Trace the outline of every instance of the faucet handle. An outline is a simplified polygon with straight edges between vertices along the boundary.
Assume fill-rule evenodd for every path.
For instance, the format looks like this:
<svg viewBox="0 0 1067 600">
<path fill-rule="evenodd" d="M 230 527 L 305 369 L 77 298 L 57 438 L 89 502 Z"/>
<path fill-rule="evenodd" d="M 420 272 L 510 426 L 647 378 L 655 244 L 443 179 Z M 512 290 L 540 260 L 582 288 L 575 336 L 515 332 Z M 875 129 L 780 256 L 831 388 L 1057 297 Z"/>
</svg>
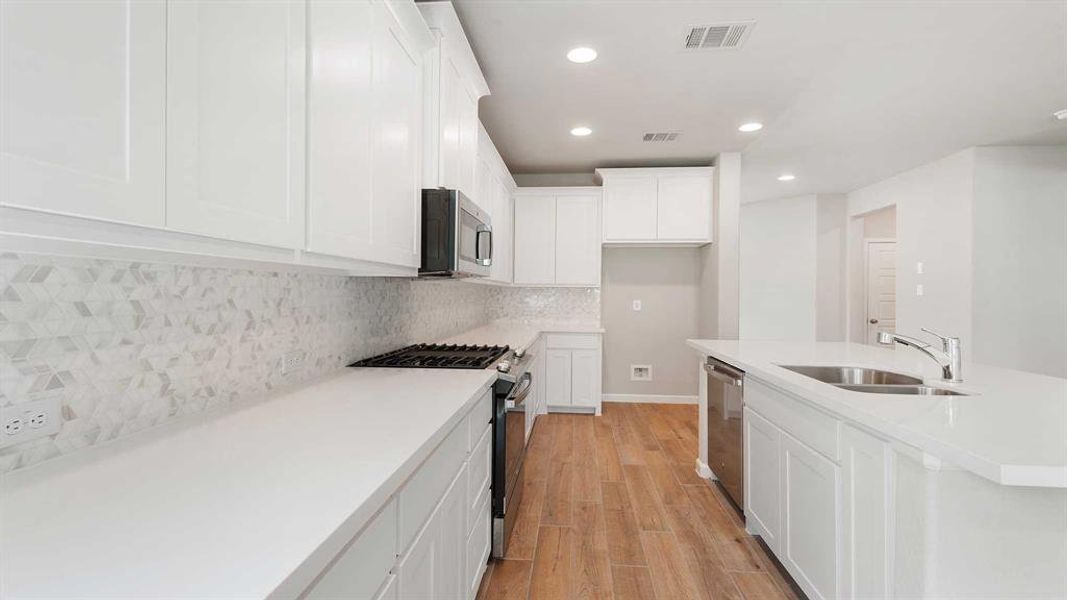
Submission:
<svg viewBox="0 0 1067 600">
<path fill-rule="evenodd" d="M 954 337 L 944 336 L 924 327 L 920 330 L 940 339 L 943 345 L 946 350 L 954 339 L 957 344 L 960 338 Z"/>
</svg>

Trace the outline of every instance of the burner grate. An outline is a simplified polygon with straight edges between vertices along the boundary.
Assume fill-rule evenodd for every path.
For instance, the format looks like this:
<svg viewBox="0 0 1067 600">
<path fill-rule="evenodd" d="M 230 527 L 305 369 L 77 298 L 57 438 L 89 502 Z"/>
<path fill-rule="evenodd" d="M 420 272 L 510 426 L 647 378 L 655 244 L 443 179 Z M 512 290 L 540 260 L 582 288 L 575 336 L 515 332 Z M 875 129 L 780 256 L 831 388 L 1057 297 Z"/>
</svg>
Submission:
<svg viewBox="0 0 1067 600">
<path fill-rule="evenodd" d="M 509 346 L 466 345 L 450 344 L 417 344 L 394 351 L 358 361 L 348 366 L 355 367 L 421 368 L 483 369 L 492 365 L 509 350 Z"/>
</svg>

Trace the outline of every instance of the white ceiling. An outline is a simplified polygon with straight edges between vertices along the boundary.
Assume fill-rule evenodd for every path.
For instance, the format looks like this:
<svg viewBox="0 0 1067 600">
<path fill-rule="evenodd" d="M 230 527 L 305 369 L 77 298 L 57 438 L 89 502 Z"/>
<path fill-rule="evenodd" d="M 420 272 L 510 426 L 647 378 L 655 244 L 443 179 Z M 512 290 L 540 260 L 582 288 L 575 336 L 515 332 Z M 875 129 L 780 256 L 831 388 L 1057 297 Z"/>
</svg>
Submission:
<svg viewBox="0 0 1067 600">
<path fill-rule="evenodd" d="M 737 2 L 642 0 L 453 0 L 493 93 L 481 101 L 481 119 L 514 173 L 586 173 L 599 166 L 706 165 L 720 152 L 743 151 L 743 197 L 748 201 L 799 194 L 846 192 L 972 145 L 1007 143 L 1067 143 L 1067 121 L 1055 121 L 1050 113 L 1067 107 L 1067 1 L 1001 2 Z M 758 22 L 743 49 L 718 51 L 684 51 L 683 44 L 689 25 L 752 19 Z M 597 61 L 579 66 L 566 61 L 565 52 L 575 45 L 591 45 L 601 53 Z M 648 131 L 681 131 L 675 143 L 645 143 L 640 137 Z M 735 128 L 747 120 L 763 120 L 766 128 L 755 134 L 741 134 Z M 570 128 L 587 124 L 595 133 L 585 139 L 570 136 Z M 797 180 L 785 184 L 775 179 L 782 172 L 796 173 Z"/>
</svg>

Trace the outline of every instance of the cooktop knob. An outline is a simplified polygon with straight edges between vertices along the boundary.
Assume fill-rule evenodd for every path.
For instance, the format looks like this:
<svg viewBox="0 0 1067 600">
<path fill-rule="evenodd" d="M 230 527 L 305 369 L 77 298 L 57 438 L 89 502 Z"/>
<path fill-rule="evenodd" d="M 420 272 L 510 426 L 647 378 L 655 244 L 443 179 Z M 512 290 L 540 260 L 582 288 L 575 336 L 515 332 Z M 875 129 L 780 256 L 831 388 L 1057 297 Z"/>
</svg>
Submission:
<svg viewBox="0 0 1067 600">
<path fill-rule="evenodd" d="M 504 373 L 508 373 L 511 368 L 511 364 L 507 361 L 502 361 L 497 364 L 496 369 L 500 372 Z"/>
<path fill-rule="evenodd" d="M 521 360 L 525 355 L 525 349 L 516 349 L 513 354 L 514 354 L 514 358 L 517 360 Z"/>
</svg>

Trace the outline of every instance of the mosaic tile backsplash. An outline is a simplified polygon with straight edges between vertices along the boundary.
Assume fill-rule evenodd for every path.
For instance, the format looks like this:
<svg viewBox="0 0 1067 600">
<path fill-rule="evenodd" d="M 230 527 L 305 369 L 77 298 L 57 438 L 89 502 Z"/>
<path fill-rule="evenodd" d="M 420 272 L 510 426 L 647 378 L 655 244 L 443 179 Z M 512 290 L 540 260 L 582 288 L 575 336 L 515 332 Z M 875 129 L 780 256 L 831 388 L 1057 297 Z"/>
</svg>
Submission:
<svg viewBox="0 0 1067 600">
<path fill-rule="evenodd" d="M 124 262 L 1 253 L 0 258 L 0 406 L 52 396 L 61 397 L 64 424 L 57 435 L 0 449 L 0 472 L 9 471 L 139 431 L 167 421 L 318 376 L 358 359 L 420 341 L 434 341 L 486 323 L 492 288 L 460 282 L 381 278 L 358 278 L 303 272 L 279 272 Z M 284 377 L 281 372 L 282 357 L 292 351 L 304 357 L 302 366 Z"/>
<path fill-rule="evenodd" d="M 599 322 L 601 309 L 600 288 L 566 288 L 504 287 L 495 289 L 490 298 L 489 310 L 491 319 L 545 320 Z"/>
<path fill-rule="evenodd" d="M 599 289 L 500 288 L 454 281 L 434 281 L 388 278 L 355 278 L 302 271 L 249 270 L 0 253 L 0 406 L 59 396 L 64 422 L 58 435 L 0 449 L 0 472 L 8 472 L 140 431 L 174 419 L 256 396 L 327 373 L 359 359 L 413 343 L 441 339 L 500 318 L 599 321 Z M 303 357 L 302 366 L 282 376 L 282 359 L 292 351 Z"/>
</svg>

